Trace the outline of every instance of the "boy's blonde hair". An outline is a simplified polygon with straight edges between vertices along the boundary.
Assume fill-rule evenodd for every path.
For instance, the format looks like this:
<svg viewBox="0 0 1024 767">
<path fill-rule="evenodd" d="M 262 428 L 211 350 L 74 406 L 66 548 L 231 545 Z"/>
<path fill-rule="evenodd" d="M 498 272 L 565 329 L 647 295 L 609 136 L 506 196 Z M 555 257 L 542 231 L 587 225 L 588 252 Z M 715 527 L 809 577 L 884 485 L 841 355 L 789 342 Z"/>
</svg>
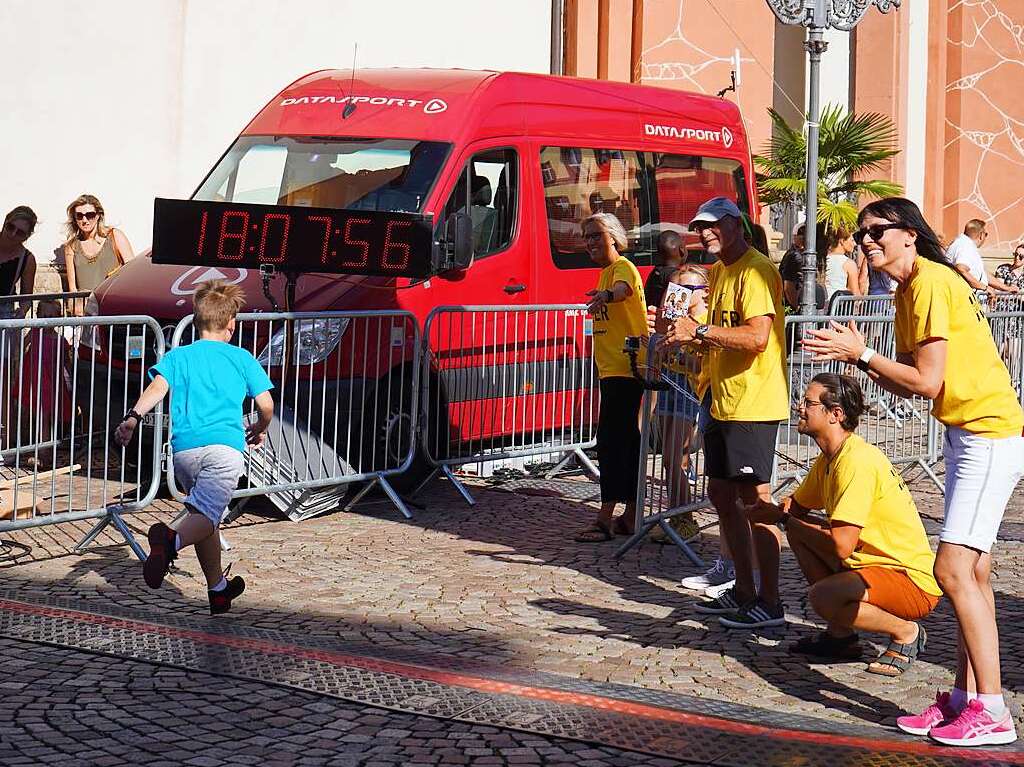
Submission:
<svg viewBox="0 0 1024 767">
<path fill-rule="evenodd" d="M 210 280 L 201 284 L 194 297 L 194 324 L 199 331 L 218 331 L 225 330 L 236 315 L 244 306 L 246 301 L 244 292 L 238 285 L 229 284 L 222 280 Z"/>
<path fill-rule="evenodd" d="M 696 264 L 684 264 L 674 271 L 670 276 L 670 281 L 676 284 L 684 284 L 686 275 L 693 275 L 699 278 L 702 284 L 709 284 L 709 278 L 707 270 L 701 266 Z"/>
</svg>

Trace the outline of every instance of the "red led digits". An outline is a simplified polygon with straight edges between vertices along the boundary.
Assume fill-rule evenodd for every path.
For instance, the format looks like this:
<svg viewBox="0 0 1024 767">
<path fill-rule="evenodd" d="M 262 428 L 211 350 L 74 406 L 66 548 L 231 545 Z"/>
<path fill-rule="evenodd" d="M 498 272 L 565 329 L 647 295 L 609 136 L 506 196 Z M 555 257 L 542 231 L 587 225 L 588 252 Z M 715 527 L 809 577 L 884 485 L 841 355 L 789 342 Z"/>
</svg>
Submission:
<svg viewBox="0 0 1024 767">
<path fill-rule="evenodd" d="M 361 260 L 357 261 L 346 259 L 342 262 L 342 266 L 352 268 L 366 268 L 369 262 L 370 243 L 367 240 L 351 239 L 352 227 L 358 225 L 365 225 L 370 224 L 372 220 L 368 218 L 357 217 L 348 219 L 345 224 L 343 241 L 345 245 L 357 248 L 361 250 L 362 254 Z"/>
<path fill-rule="evenodd" d="M 200 224 L 200 230 L 197 248 L 196 251 L 201 262 L 202 256 L 202 252 L 204 247 L 209 215 L 208 211 L 203 211 Z"/>
<path fill-rule="evenodd" d="M 318 223 L 324 225 L 324 230 L 321 255 L 320 260 L 320 264 L 328 264 L 328 256 L 331 233 L 333 222 L 330 216 L 307 216 L 307 221 Z"/>
<path fill-rule="evenodd" d="M 412 227 L 412 223 L 408 221 L 392 221 L 387 221 L 385 232 L 385 240 L 382 254 L 381 267 L 387 269 L 398 271 L 402 271 L 408 268 L 410 260 L 411 249 L 407 240 L 393 240 L 393 230 L 400 227 Z M 389 261 L 389 254 L 394 249 L 401 254 L 396 262 Z"/>
<path fill-rule="evenodd" d="M 262 229 L 260 245 L 258 256 L 260 263 L 282 264 L 286 259 L 291 217 L 286 214 L 272 213 L 268 213 L 264 218 Z M 269 231 L 272 221 L 279 221 L 283 222 L 279 252 L 277 256 L 268 258 L 265 255 L 268 236 Z"/>
<path fill-rule="evenodd" d="M 247 239 L 250 214 L 246 211 L 227 211 L 223 215 L 216 256 L 218 260 L 239 261 L 243 259 L 245 252 L 245 247 Z M 224 252 L 224 248 L 226 240 L 238 240 L 238 250 L 236 254 L 228 254 Z M 234 219 L 241 220 L 241 230 L 237 232 L 228 232 L 229 223 Z"/>
</svg>

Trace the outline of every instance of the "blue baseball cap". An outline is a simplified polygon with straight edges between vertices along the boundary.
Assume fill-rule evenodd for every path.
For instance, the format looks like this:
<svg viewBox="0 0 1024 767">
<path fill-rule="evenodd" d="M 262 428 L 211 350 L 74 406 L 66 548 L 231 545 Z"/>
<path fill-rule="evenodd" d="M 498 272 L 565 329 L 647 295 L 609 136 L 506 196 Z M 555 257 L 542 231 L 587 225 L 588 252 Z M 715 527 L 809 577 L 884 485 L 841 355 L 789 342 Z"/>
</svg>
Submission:
<svg viewBox="0 0 1024 767">
<path fill-rule="evenodd" d="M 741 220 L 742 214 L 735 202 L 725 197 L 715 197 L 704 202 L 699 208 L 696 214 L 688 226 L 690 230 L 694 229 L 695 224 L 702 222 L 716 222 L 726 216 L 731 216 Z"/>
</svg>

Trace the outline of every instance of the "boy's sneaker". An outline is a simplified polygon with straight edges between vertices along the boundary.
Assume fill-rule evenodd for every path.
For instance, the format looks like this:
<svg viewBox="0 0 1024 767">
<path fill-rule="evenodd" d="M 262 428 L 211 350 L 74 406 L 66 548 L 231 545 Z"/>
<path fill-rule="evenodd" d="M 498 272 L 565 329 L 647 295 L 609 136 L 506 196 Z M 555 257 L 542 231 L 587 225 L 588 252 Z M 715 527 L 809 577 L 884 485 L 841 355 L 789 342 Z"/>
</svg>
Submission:
<svg viewBox="0 0 1024 767">
<path fill-rule="evenodd" d="M 1002 716 L 997 718 L 988 712 L 980 701 L 976 699 L 968 702 L 967 706 L 950 722 L 932 728 L 928 733 L 930 738 L 945 745 L 965 747 L 988 745 L 1002 745 L 1014 742 L 1018 738 L 1010 711 L 1006 708 Z"/>
<path fill-rule="evenodd" d="M 935 702 L 919 714 L 899 717 L 896 721 L 897 727 L 905 733 L 922 736 L 927 735 L 934 728 L 953 721 L 958 715 L 957 710 L 952 706 L 950 692 L 937 692 Z"/>
<path fill-rule="evenodd" d="M 698 591 L 704 591 L 710 587 L 714 587 L 729 584 L 726 588 L 730 587 L 735 578 L 735 571 L 731 563 L 718 557 L 712 567 L 703 574 L 692 576 L 682 579 L 681 584 L 683 588 Z"/>
<path fill-rule="evenodd" d="M 694 608 L 696 612 L 709 615 L 724 615 L 737 612 L 742 606 L 736 597 L 736 593 L 735 588 L 730 588 L 716 598 L 712 599 L 707 599 L 697 603 Z"/>
<path fill-rule="evenodd" d="M 759 597 L 749 602 L 734 613 L 723 615 L 719 618 L 720 624 L 727 628 L 750 629 L 784 626 L 786 622 L 784 608 L 781 602 L 770 606 Z"/>
<path fill-rule="evenodd" d="M 143 573 L 146 584 L 153 589 L 159 588 L 168 571 L 171 564 L 177 557 L 176 540 L 176 533 L 164 523 L 160 522 L 150 526 L 147 536 L 150 547 L 150 551 L 143 565 Z"/>
<path fill-rule="evenodd" d="M 705 597 L 712 599 L 716 598 L 729 589 L 735 584 L 735 580 L 731 580 L 716 586 L 710 586 L 704 590 Z M 755 590 L 759 590 L 760 586 L 760 576 L 758 570 L 753 570 L 753 577 Z"/>
<path fill-rule="evenodd" d="M 210 614 L 214 615 L 226 613 L 230 610 L 232 600 L 243 594 L 245 587 L 245 582 L 241 576 L 235 576 L 227 582 L 227 587 L 220 591 L 208 590 L 208 594 L 210 607 Z"/>
</svg>

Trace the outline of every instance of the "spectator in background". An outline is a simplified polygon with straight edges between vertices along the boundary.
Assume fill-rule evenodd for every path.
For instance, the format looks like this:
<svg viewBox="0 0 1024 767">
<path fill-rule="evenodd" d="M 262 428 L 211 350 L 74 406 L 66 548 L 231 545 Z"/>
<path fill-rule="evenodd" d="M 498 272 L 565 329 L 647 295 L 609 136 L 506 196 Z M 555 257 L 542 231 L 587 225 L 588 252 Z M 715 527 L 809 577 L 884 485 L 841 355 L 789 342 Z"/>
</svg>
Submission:
<svg viewBox="0 0 1024 767">
<path fill-rule="evenodd" d="M 995 277 L 1008 286 L 1015 288 L 1019 291 L 1024 288 L 1024 241 L 1018 243 L 1013 252 L 1011 262 L 1000 264 L 995 271 Z"/>
<path fill-rule="evenodd" d="M 29 295 L 33 293 L 36 270 L 36 261 L 34 255 L 23 245 L 34 232 L 38 217 L 29 206 L 17 206 L 5 216 L 3 228 L 0 232 L 0 296 Z M 0 319 L 26 316 L 32 302 L 12 302 L 0 302 Z"/>
<path fill-rule="evenodd" d="M 795 231 L 791 247 L 785 253 L 779 265 L 779 269 L 783 282 L 783 294 L 786 306 L 793 311 L 799 311 L 803 284 L 803 252 L 806 245 L 806 224 L 800 224 Z M 816 293 L 816 304 L 819 309 L 824 309 L 827 302 L 826 291 L 822 285 L 817 285 L 815 289 Z"/>
<path fill-rule="evenodd" d="M 979 291 L 984 291 L 994 298 L 996 291 L 1017 292 L 1017 288 L 1009 286 L 1000 279 L 988 277 L 979 248 L 987 238 L 986 222 L 979 219 L 971 219 L 966 223 L 963 233 L 957 236 L 946 250 L 946 257 L 957 269 L 972 288 Z"/>
<path fill-rule="evenodd" d="M 830 301 L 837 291 L 847 291 L 852 295 L 858 296 L 863 294 L 860 284 L 860 277 L 857 266 L 851 257 L 856 247 L 851 233 L 842 227 L 826 232 L 824 225 L 819 225 L 817 242 L 818 258 L 818 275 L 826 290 L 826 301 Z"/>
<path fill-rule="evenodd" d="M 67 209 L 68 217 L 66 224 L 67 239 L 64 248 L 65 281 L 67 290 L 72 292 L 93 290 L 134 256 L 130 243 L 122 232 L 106 225 L 104 207 L 94 195 L 83 194 L 71 202 Z M 76 302 L 76 310 L 81 311 L 80 305 Z"/>
<path fill-rule="evenodd" d="M 659 235 L 657 245 L 656 266 L 649 275 L 644 286 L 644 294 L 648 305 L 660 306 L 666 287 L 671 277 L 683 263 L 685 259 L 682 238 L 678 232 L 671 230 L 664 230 Z"/>
<path fill-rule="evenodd" d="M 576 535 L 576 542 L 593 543 L 610 540 L 615 533 L 629 534 L 634 530 L 637 487 L 639 474 L 640 434 L 638 420 L 644 384 L 633 375 L 629 357 L 623 352 L 627 337 L 648 337 L 646 307 L 641 277 L 634 264 L 620 253 L 628 247 L 627 235 L 620 221 L 610 213 L 598 213 L 590 216 L 582 222 L 584 244 L 590 257 L 601 269 L 597 288 L 586 293 L 590 298 L 588 310 L 592 317 L 594 356 L 600 380 L 600 407 L 596 445 L 600 466 L 601 508 L 593 524 Z M 614 511 L 618 503 L 625 503 L 625 513 L 612 523 Z"/>
</svg>

